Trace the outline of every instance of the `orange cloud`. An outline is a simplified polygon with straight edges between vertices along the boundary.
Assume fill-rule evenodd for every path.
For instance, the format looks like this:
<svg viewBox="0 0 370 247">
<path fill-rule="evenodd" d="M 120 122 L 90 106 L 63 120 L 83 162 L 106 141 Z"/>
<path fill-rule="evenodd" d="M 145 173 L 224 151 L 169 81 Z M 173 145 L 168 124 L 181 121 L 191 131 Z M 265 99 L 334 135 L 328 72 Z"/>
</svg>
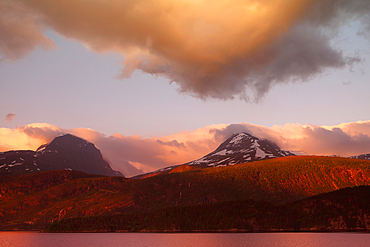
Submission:
<svg viewBox="0 0 370 247">
<path fill-rule="evenodd" d="M 363 121 L 361 122 L 344 123 L 337 126 L 319 126 L 311 125 L 289 124 L 282 126 L 273 126 L 271 129 L 275 131 L 274 140 L 281 148 L 289 150 L 302 151 L 308 154 L 323 155 L 329 155 L 350 156 L 367 153 L 370 153 L 370 121 Z"/>
<path fill-rule="evenodd" d="M 33 51 L 35 47 L 39 46 L 46 50 L 54 47 L 54 42 L 50 39 L 42 34 L 42 24 L 38 16 L 31 12 L 23 4 L 10 0 L 0 0 L 0 7 L 0 61 L 8 59 L 11 60 L 16 60 L 25 57 L 29 52 Z"/>
<path fill-rule="evenodd" d="M 0 139 L 1 147 L 0 152 L 2 152 L 10 150 L 34 150 L 36 149 L 46 141 L 40 139 L 36 139 L 25 134 L 21 129 L 18 129 L 0 128 Z"/>
<path fill-rule="evenodd" d="M 24 47 L 25 51 L 38 44 L 50 47 L 50 42 L 43 36 L 40 27 L 46 26 L 65 37 L 81 42 L 88 48 L 96 52 L 105 52 L 114 51 L 124 55 L 123 65 L 118 78 L 128 78 L 137 69 L 150 74 L 166 77 L 180 86 L 180 91 L 202 98 L 228 99 L 237 96 L 247 99 L 251 96 L 260 98 L 275 84 L 308 80 L 330 68 L 341 68 L 359 61 L 359 57 L 346 57 L 331 45 L 331 40 L 339 27 L 354 20 L 366 20 L 370 12 L 370 2 L 358 0 L 283 0 L 238 0 L 234 1 L 186 0 L 118 0 L 106 1 L 94 0 L 90 1 L 74 0 L 55 1 L 43 0 L 0 0 L 8 6 L 12 6 L 11 11 L 22 20 L 11 26 L 18 32 L 9 34 L 10 43 L 18 37 L 31 37 L 30 42 L 26 44 L 21 43 L 18 47 Z M 23 52 L 8 45 L 9 50 L 15 55 L 9 57 L 23 56 Z M 2 18 L 2 23 L 11 18 L 7 15 Z M 335 31 L 327 36 L 324 29 Z"/>
</svg>

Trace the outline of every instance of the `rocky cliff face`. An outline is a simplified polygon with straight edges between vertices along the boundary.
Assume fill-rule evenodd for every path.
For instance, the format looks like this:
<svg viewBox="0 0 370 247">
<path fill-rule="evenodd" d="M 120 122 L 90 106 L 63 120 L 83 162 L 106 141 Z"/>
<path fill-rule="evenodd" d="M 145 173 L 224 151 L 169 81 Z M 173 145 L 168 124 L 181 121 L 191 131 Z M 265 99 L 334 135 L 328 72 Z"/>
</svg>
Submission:
<svg viewBox="0 0 370 247">
<path fill-rule="evenodd" d="M 33 173 L 42 171 L 59 170 L 64 169 L 80 171 L 91 174 L 94 174 L 110 176 L 123 176 L 122 173 L 113 170 L 110 166 L 108 162 L 104 160 L 99 150 L 95 146 L 95 145 L 81 138 L 68 134 L 66 134 L 55 138 L 52 142 L 42 145 L 35 151 L 12 151 L 0 153 L 0 174 L 16 175 Z"/>
</svg>

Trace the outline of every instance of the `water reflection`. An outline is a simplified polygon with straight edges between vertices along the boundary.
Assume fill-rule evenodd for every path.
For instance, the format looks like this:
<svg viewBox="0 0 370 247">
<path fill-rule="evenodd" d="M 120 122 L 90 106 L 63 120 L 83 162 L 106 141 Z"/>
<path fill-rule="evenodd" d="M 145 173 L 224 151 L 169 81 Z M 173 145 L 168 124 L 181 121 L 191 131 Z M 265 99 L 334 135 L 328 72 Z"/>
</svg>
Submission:
<svg viewBox="0 0 370 247">
<path fill-rule="evenodd" d="M 361 247 L 370 246 L 370 234 L 344 233 L 219 233 L 205 233 L 189 234 L 169 233 L 165 234 L 161 233 L 48 233 L 26 232 L 0 232 L 0 246 L 25 247 L 43 247 L 58 246 L 62 247 L 66 246 L 70 247 L 121 246 L 133 246 L 164 247 L 171 246 L 188 247 L 199 246 L 206 247 L 210 246 L 215 247 L 245 246 L 252 247 L 262 247 L 266 246 L 273 247 L 289 246 L 318 247 L 340 247 L 344 246 Z"/>
</svg>

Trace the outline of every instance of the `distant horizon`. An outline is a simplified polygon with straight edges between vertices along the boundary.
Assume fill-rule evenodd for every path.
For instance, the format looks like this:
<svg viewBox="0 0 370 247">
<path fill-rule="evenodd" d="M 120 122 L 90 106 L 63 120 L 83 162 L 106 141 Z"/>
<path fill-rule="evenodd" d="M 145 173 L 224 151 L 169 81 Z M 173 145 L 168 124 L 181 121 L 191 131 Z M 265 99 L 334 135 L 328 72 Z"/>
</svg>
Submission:
<svg viewBox="0 0 370 247">
<path fill-rule="evenodd" d="M 49 142 L 61 134 L 72 134 L 95 144 L 101 151 L 104 157 L 110 164 L 113 169 L 121 172 L 127 176 L 131 176 L 156 170 L 173 165 L 185 163 L 198 159 L 213 151 L 224 141 L 234 133 L 245 132 L 260 138 L 266 139 L 275 143 L 283 150 L 294 152 L 302 152 L 308 155 L 324 155 L 329 156 L 334 155 L 346 157 L 370 153 L 370 120 L 345 123 L 332 126 L 323 126 L 295 124 L 276 125 L 269 127 L 247 123 L 227 124 L 209 125 L 195 130 L 176 133 L 166 136 L 161 136 L 149 138 L 143 138 L 137 135 L 127 136 L 118 133 L 108 136 L 96 130 L 85 128 L 66 129 L 44 123 L 31 124 L 16 128 L 0 128 L 0 152 L 12 150 L 35 150 L 41 145 Z"/>
</svg>

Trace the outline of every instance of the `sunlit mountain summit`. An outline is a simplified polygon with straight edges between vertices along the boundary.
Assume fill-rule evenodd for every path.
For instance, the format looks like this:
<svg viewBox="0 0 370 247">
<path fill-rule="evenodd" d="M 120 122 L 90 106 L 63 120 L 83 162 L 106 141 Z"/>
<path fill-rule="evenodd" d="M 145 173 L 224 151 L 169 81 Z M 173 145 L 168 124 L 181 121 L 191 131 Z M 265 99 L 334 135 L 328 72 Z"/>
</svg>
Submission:
<svg viewBox="0 0 370 247">
<path fill-rule="evenodd" d="M 214 167 L 234 165 L 262 160 L 295 155 L 293 152 L 282 150 L 274 143 L 266 139 L 260 139 L 246 132 L 242 132 L 234 134 L 219 145 L 217 149 L 199 159 L 180 165 L 167 167 L 147 174 L 137 176 L 134 178 L 139 178 L 149 176 L 165 173 L 167 173 L 180 166 L 187 166 L 199 168 Z"/>
<path fill-rule="evenodd" d="M 216 150 L 197 160 L 187 163 L 187 165 L 199 165 L 204 166 L 204 165 L 213 167 L 231 165 L 256 161 L 261 160 L 295 155 L 288 151 L 284 151 L 279 148 L 276 144 L 268 140 L 264 139 L 260 139 L 250 134 L 243 132 L 234 134 L 221 144 Z"/>
</svg>

